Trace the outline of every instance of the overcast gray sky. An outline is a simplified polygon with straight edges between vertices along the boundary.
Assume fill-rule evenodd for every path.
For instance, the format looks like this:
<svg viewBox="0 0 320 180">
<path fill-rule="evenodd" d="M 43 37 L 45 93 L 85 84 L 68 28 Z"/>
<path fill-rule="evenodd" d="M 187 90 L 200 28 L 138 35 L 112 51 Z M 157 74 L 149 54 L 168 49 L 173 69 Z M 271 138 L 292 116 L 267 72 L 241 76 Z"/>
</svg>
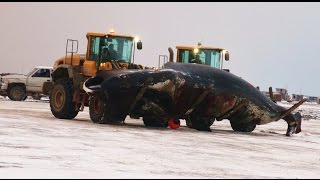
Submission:
<svg viewBox="0 0 320 180">
<path fill-rule="evenodd" d="M 138 35 L 143 42 L 143 50 L 136 53 L 135 62 L 148 66 L 158 66 L 158 54 L 168 54 L 167 49 L 170 45 L 173 49 L 177 45 L 196 45 L 199 41 L 204 45 L 227 48 L 230 53 L 230 61 L 224 63 L 225 68 L 229 68 L 231 72 L 243 78 L 255 86 L 260 86 L 261 90 L 268 90 L 269 86 L 288 89 L 289 94 L 298 93 L 314 96 L 320 96 L 319 70 L 320 62 L 320 3 L 273 3 L 261 2 L 251 3 L 217 2 L 204 3 L 188 2 L 182 3 L 158 2 L 138 3 L 116 2 L 94 3 L 88 2 L 84 3 L 48 2 L 36 3 L 0 2 L 0 32 L 1 36 L 0 45 L 0 72 L 11 72 L 26 73 L 33 67 L 39 65 L 52 66 L 54 61 L 65 54 L 66 38 L 78 39 L 80 52 L 85 53 L 87 42 L 85 36 L 87 32 L 108 32 L 113 26 L 118 33 L 125 34 Z"/>
</svg>

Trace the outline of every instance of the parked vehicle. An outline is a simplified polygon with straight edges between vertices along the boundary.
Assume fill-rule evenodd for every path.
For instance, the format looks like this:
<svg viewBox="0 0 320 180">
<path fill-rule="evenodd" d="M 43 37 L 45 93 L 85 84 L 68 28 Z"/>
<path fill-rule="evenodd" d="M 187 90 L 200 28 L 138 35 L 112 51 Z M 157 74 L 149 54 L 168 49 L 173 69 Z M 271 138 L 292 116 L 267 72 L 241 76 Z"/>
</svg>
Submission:
<svg viewBox="0 0 320 180">
<path fill-rule="evenodd" d="M 3 74 L 0 78 L 0 95 L 3 96 L 8 96 L 10 100 L 17 101 L 21 101 L 26 100 L 27 96 L 31 96 L 35 99 L 41 99 L 41 97 L 49 95 L 49 91 L 51 87 L 49 87 L 52 81 L 52 77 L 51 76 L 53 67 L 37 66 L 39 67 L 36 67 L 26 75 L 22 74 L 15 74 L 11 73 Z M 45 83 L 48 82 L 50 83 Z"/>
</svg>

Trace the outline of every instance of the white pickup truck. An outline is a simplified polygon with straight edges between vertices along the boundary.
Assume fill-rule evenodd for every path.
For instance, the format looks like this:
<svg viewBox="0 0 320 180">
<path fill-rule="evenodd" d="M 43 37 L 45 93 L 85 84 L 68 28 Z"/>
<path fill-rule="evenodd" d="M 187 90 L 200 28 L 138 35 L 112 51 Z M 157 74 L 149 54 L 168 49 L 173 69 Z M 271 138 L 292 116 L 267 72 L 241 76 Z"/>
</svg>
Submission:
<svg viewBox="0 0 320 180">
<path fill-rule="evenodd" d="M 26 75 L 20 74 L 13 74 L 11 73 L 0 75 L 0 95 L 3 96 L 7 96 L 12 100 L 17 101 L 21 101 L 26 100 L 27 96 L 31 96 L 35 99 L 39 99 L 43 96 L 45 96 L 49 94 L 49 88 L 51 88 L 44 84 L 51 84 L 45 82 L 52 82 L 52 78 L 51 76 L 53 67 L 37 66 L 39 67 L 36 67 Z"/>
</svg>

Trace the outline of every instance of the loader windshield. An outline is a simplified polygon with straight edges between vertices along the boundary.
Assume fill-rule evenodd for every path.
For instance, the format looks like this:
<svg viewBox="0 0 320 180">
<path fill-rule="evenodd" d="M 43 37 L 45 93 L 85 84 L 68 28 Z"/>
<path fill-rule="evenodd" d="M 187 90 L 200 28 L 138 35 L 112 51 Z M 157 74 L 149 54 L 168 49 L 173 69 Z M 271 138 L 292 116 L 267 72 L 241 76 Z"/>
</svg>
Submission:
<svg viewBox="0 0 320 180">
<path fill-rule="evenodd" d="M 110 37 L 104 38 L 104 44 L 102 45 L 102 49 L 107 53 L 105 57 L 103 57 L 102 61 L 106 60 L 107 61 L 114 61 L 127 62 L 131 62 L 132 51 L 133 45 L 133 39 L 125 37 L 116 37 L 112 36 Z"/>
<path fill-rule="evenodd" d="M 198 53 L 195 54 L 194 50 L 186 49 L 184 50 L 180 50 L 179 53 L 179 62 L 188 63 L 196 63 L 209 65 L 209 66 L 221 69 L 222 67 L 221 68 L 222 54 L 221 56 L 222 51 L 221 50 L 207 49 L 199 49 Z"/>
<path fill-rule="evenodd" d="M 110 37 L 93 37 L 91 38 L 90 59 L 94 60 L 98 63 L 100 62 L 115 61 L 122 62 L 126 62 L 130 63 L 131 61 L 133 45 L 133 40 L 132 38 L 124 37 L 112 36 L 108 36 Z"/>
</svg>

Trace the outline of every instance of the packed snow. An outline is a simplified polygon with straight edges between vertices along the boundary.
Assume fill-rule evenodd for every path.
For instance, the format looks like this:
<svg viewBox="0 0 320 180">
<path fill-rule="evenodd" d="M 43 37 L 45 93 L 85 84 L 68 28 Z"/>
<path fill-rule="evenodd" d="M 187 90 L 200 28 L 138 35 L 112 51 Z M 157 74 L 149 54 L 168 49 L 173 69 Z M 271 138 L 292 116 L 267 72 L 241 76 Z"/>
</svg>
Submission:
<svg viewBox="0 0 320 180">
<path fill-rule="evenodd" d="M 73 120 L 56 119 L 51 113 L 48 99 L 36 100 L 28 99 L 22 102 L 16 102 L 0 96 L 0 178 L 144 178 L 256 178 L 320 178 L 320 105 L 308 103 L 304 104 L 297 109 L 303 114 L 302 132 L 289 137 L 285 136 L 287 125 L 283 120 L 259 126 L 251 133 L 244 133 L 234 132 L 231 128 L 228 120 L 218 121 L 211 126 L 212 132 L 202 132 L 187 128 L 183 120 L 180 128 L 175 130 L 168 128 L 148 128 L 144 126 L 142 120 L 127 118 L 124 125 L 111 125 L 95 124 L 90 121 L 88 107 Z M 280 106 L 291 107 L 293 103 L 280 102 Z"/>
</svg>

